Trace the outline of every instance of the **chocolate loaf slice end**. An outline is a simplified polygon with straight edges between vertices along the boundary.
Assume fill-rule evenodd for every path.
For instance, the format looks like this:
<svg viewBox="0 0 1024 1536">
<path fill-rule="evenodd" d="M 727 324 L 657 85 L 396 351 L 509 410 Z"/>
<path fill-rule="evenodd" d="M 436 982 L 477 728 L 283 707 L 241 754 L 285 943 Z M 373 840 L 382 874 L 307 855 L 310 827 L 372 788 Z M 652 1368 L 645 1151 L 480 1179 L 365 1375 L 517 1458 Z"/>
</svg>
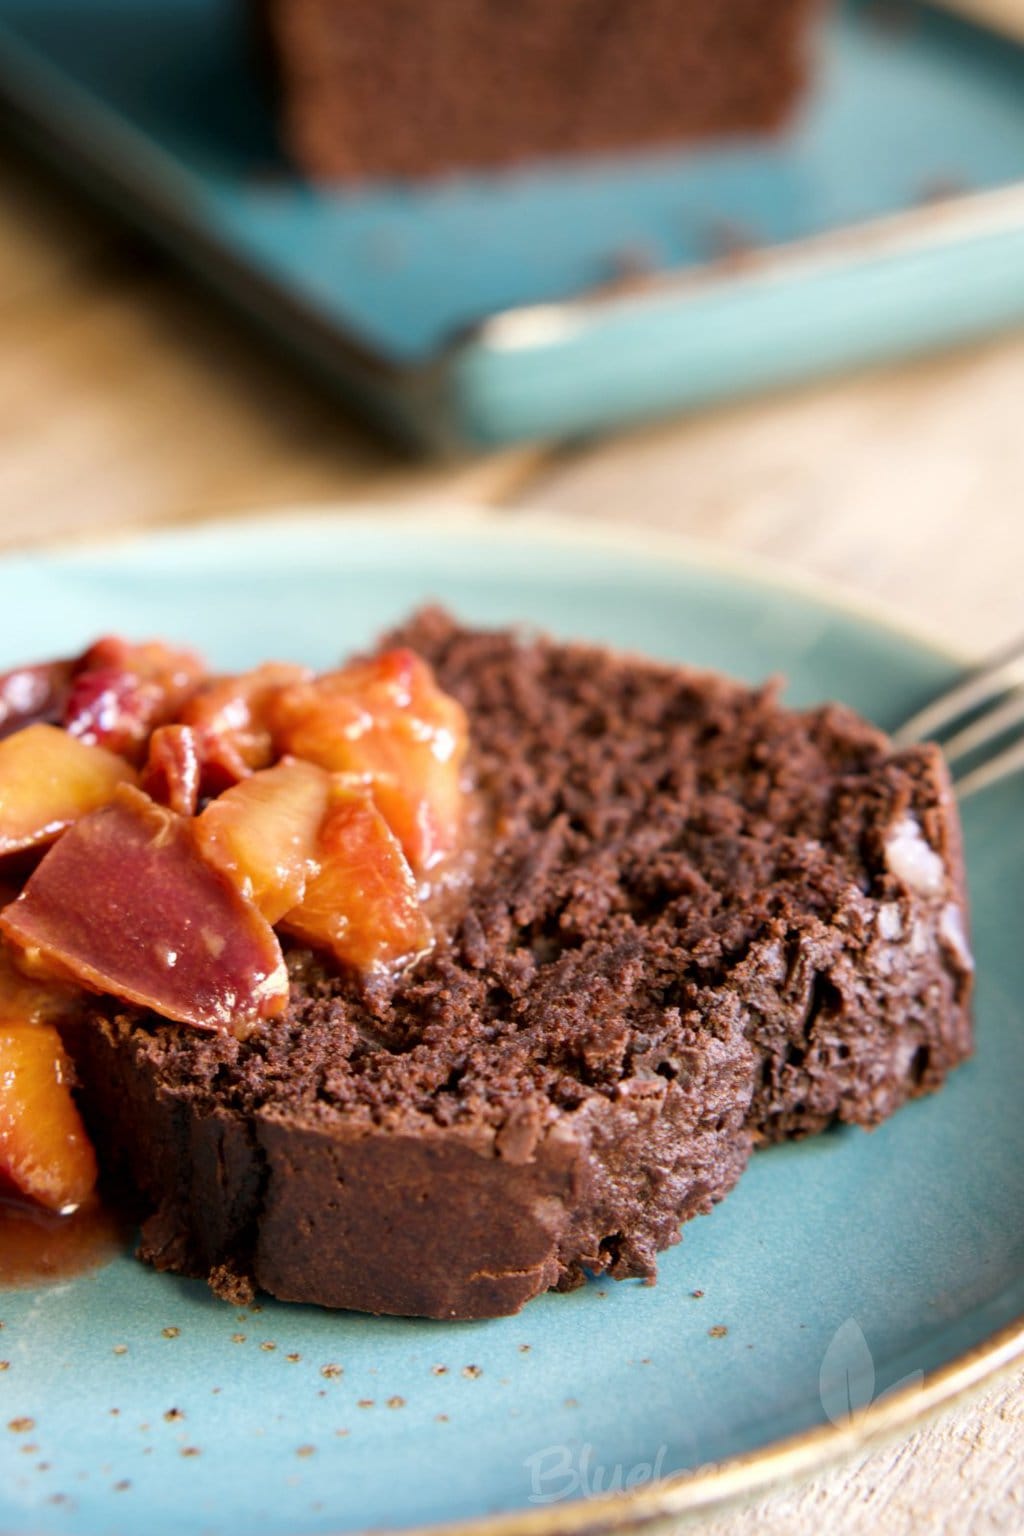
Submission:
<svg viewBox="0 0 1024 1536">
<path fill-rule="evenodd" d="M 782 708 L 773 690 L 518 633 L 470 631 L 432 610 L 388 640 L 415 647 L 468 710 L 476 788 L 487 811 L 486 853 L 442 943 L 383 994 L 369 997 L 301 950 L 291 954 L 291 1008 L 242 1039 L 199 1033 L 110 1007 L 85 1030 L 78 1054 L 92 1126 L 105 1152 L 126 1166 L 151 1205 L 142 1252 L 156 1266 L 207 1277 L 232 1300 L 262 1288 L 282 1298 L 375 1312 L 467 1318 L 511 1313 L 543 1289 L 576 1286 L 588 1272 L 654 1278 L 656 1254 L 734 1185 L 755 1143 L 816 1132 L 836 1120 L 872 1126 L 912 1097 L 935 1088 L 971 1048 L 970 974 L 957 813 L 941 756 L 930 746 L 896 751 L 881 733 L 839 705 L 799 713 Z"/>
</svg>

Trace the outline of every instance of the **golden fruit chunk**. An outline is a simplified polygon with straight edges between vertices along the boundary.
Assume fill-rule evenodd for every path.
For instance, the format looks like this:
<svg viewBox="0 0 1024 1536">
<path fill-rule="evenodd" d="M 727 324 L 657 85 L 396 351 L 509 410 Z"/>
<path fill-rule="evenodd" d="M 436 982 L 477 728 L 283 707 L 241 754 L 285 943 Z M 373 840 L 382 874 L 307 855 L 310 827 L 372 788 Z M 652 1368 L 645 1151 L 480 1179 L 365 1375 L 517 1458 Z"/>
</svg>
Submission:
<svg viewBox="0 0 1024 1536">
<path fill-rule="evenodd" d="M 281 927 L 313 947 L 327 949 L 339 963 L 366 974 L 403 967 L 432 946 L 432 927 L 419 902 L 415 878 L 399 843 L 367 792 L 333 783 L 330 806 L 321 826 L 318 843 L 319 872 L 308 882 L 302 902 L 282 919 Z"/>
<path fill-rule="evenodd" d="M 214 799 L 197 819 L 194 830 L 202 854 L 255 903 L 269 922 L 274 924 L 302 901 L 309 879 L 318 872 L 318 834 L 328 806 L 331 781 L 325 770 L 304 761 L 288 760 L 252 775 Z"/>
<path fill-rule="evenodd" d="M 95 1156 L 71 1093 L 69 1064 L 55 1026 L 0 1017 L 0 1181 L 52 1211 L 69 1212 L 83 1203 L 94 1189 L 97 1173 Z"/>
<path fill-rule="evenodd" d="M 269 703 L 268 715 L 278 749 L 369 784 L 375 801 L 417 874 L 423 875 L 456 849 L 461 838 L 464 809 L 463 773 L 468 741 L 468 727 L 463 707 L 438 687 L 429 665 L 413 652 L 401 648 L 281 690 Z"/>
<path fill-rule="evenodd" d="M 37 722 L 0 741 L 0 854 L 8 854 L 52 841 L 72 823 L 110 801 L 119 784 L 134 782 L 134 770 L 120 757 L 100 747 L 88 745 L 55 726 Z"/>
<path fill-rule="evenodd" d="M 66 980 L 62 980 L 52 971 L 41 970 L 38 975 L 28 974 L 19 963 L 19 952 L 6 941 L 0 940 L 0 1021 L 9 1020 L 31 1023 L 58 1023 L 72 1019 L 81 1010 L 83 997 L 79 988 Z M 0 898 L 3 902 L 14 898 L 12 893 Z"/>
<path fill-rule="evenodd" d="M 288 981 L 278 940 L 259 910 L 203 858 L 195 842 L 193 822 L 157 805 L 136 788 L 122 785 L 109 805 L 79 820 L 44 857 L 17 900 L 0 912 L 0 930 L 23 951 L 35 970 L 46 966 L 94 991 L 106 993 L 174 1020 L 210 1030 L 273 1016 L 287 1004 Z"/>
</svg>

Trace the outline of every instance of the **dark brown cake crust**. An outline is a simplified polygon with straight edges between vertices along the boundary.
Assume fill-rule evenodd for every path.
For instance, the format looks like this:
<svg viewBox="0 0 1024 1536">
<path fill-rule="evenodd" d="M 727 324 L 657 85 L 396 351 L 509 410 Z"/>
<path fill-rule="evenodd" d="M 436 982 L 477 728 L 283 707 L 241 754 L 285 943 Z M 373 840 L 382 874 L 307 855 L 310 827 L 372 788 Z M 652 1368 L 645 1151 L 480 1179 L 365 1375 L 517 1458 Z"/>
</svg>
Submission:
<svg viewBox="0 0 1024 1536">
<path fill-rule="evenodd" d="M 261 1286 L 279 1297 L 371 1311 L 472 1318 L 512 1312 L 544 1288 L 576 1285 L 587 1271 L 653 1278 L 656 1252 L 677 1240 L 679 1222 L 708 1209 L 735 1183 L 755 1141 L 814 1132 L 835 1119 L 871 1125 L 940 1081 L 970 1051 L 970 982 L 957 816 L 940 754 L 929 746 L 896 753 L 880 733 L 838 705 L 800 714 L 780 708 L 774 693 L 581 647 L 461 629 L 441 613 L 428 613 L 396 637 L 421 651 L 468 710 L 479 789 L 494 818 L 488 848 L 452 937 L 385 995 L 367 998 L 296 953 L 291 1012 L 241 1042 L 113 1012 L 85 1034 L 78 1054 L 94 1129 L 107 1155 L 120 1156 L 154 1206 L 142 1251 L 156 1266 L 209 1276 L 225 1295 Z"/>
<path fill-rule="evenodd" d="M 818 0 L 724 0 L 703 4 L 671 0 L 450 0 L 253 0 L 276 67 L 286 142 L 298 164 L 316 178 L 419 176 L 466 166 L 489 166 L 531 157 L 678 143 L 700 137 L 777 128 L 791 110 L 807 72 L 808 19 Z"/>
</svg>

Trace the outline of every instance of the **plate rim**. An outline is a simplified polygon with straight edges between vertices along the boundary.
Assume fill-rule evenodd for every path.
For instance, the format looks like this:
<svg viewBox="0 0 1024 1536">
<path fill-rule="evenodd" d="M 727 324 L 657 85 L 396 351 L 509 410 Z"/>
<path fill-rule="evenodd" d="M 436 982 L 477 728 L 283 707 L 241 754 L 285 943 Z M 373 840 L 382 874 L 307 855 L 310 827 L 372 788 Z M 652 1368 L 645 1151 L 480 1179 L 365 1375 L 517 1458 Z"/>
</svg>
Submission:
<svg viewBox="0 0 1024 1536">
<path fill-rule="evenodd" d="M 0 553 L 0 573 L 26 558 L 46 564 L 51 558 L 84 564 L 154 546 L 201 545 L 250 526 L 271 537 L 277 532 L 300 543 L 304 537 L 356 525 L 369 536 L 406 530 L 445 540 L 461 536 L 569 549 L 574 546 L 682 569 L 702 568 L 751 586 L 786 591 L 820 608 L 838 612 L 947 663 L 967 666 L 974 660 L 926 623 L 908 618 L 884 600 L 762 554 L 732 550 L 711 541 L 649 525 L 626 525 L 464 500 L 456 495 L 449 498 L 300 502 L 134 528 L 116 527 L 7 546 Z M 631 1490 L 494 1515 L 393 1528 L 404 1536 L 608 1536 L 717 1512 L 813 1474 L 919 1426 L 944 1409 L 1006 1373 L 1024 1357 L 1023 1313 L 927 1376 L 872 1403 L 854 1423 L 816 1425 L 725 1461 L 706 1463 Z"/>
<path fill-rule="evenodd" d="M 38 537 L 28 536 L 0 546 L 0 572 L 17 561 L 55 558 L 86 563 L 107 553 L 116 557 L 148 544 L 172 546 L 216 540 L 248 526 L 268 536 L 322 534 L 334 523 L 341 527 L 362 523 L 365 532 L 375 532 L 384 524 L 398 535 L 405 530 L 448 539 L 462 534 L 514 543 L 524 536 L 563 550 L 579 544 L 592 551 L 686 567 L 696 565 L 747 584 L 789 592 L 819 609 L 836 611 L 955 666 L 968 667 L 983 659 L 980 653 L 951 642 L 936 623 L 906 615 L 894 604 L 834 577 L 806 571 L 789 561 L 760 551 L 732 549 L 709 538 L 673 530 L 658 524 L 629 524 L 523 507 L 511 502 L 489 503 L 455 491 L 445 494 L 427 492 L 363 497 L 325 497 L 224 509 L 210 515 L 194 510 L 171 513 L 144 525 L 119 521 L 94 528 L 64 529 Z"/>
</svg>

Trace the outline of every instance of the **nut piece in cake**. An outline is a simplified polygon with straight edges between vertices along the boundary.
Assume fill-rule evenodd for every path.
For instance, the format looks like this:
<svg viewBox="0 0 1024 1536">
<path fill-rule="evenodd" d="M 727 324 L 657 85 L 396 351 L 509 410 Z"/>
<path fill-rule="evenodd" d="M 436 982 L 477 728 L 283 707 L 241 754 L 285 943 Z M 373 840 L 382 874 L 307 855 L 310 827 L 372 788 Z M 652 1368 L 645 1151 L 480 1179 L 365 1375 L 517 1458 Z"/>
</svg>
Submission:
<svg viewBox="0 0 1024 1536">
<path fill-rule="evenodd" d="M 196 814 L 201 788 L 202 765 L 197 734 L 191 726 L 173 723 L 155 729 L 150 739 L 146 761 L 141 778 L 141 788 L 154 800 L 181 815 L 190 816 Z"/>
</svg>

